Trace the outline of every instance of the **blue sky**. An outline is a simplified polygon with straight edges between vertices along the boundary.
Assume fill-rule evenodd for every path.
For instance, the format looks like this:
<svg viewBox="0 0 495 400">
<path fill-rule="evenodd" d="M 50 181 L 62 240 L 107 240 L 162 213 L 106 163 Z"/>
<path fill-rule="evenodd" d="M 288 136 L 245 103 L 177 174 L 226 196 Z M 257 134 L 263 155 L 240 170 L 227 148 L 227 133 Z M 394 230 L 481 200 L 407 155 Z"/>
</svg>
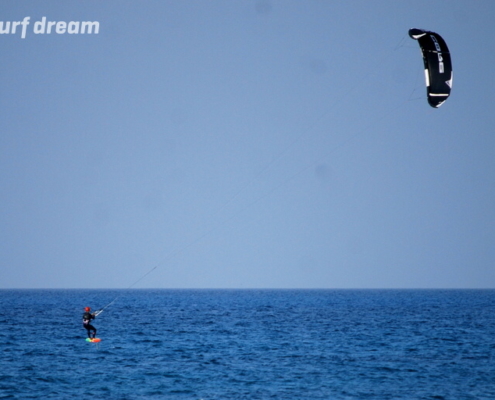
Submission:
<svg viewBox="0 0 495 400">
<path fill-rule="evenodd" d="M 0 21 L 21 21 L 30 16 L 25 39 L 18 33 L 1 35 L 0 202 L 0 288 L 127 288 L 153 268 L 157 267 L 133 287 L 143 288 L 495 288 L 495 114 L 493 110 L 494 83 L 492 79 L 495 5 L 493 1 L 246 1 L 197 1 L 3 1 L 0 5 Z M 427 105 L 420 46 L 406 34 L 413 27 L 436 31 L 445 38 L 452 54 L 454 77 L 452 95 L 440 109 Z M 99 21 L 99 34 L 33 34 L 32 28 L 44 15 L 48 21 Z"/>
</svg>

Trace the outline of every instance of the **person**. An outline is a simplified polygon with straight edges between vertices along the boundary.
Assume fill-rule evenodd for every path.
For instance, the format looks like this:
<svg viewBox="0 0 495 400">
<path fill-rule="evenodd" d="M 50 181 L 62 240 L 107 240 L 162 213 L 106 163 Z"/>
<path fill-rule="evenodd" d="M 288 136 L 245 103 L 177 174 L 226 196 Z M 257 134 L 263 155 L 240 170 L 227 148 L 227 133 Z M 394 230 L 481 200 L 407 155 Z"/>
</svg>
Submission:
<svg viewBox="0 0 495 400">
<path fill-rule="evenodd" d="M 91 323 L 92 320 L 95 319 L 95 313 L 91 313 L 91 308 L 89 307 L 85 307 L 85 311 L 83 315 L 83 327 L 87 330 L 88 338 L 95 338 L 97 330 L 96 329 Z M 91 332 L 93 332 L 92 336 L 91 337 Z"/>
</svg>

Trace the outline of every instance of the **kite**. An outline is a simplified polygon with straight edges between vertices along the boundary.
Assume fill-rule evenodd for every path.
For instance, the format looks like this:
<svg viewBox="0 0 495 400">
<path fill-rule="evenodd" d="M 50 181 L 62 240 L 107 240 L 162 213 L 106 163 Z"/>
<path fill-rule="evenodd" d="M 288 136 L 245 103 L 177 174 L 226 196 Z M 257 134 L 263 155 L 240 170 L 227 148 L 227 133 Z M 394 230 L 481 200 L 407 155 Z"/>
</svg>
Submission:
<svg viewBox="0 0 495 400">
<path fill-rule="evenodd" d="M 425 70 L 425 76 L 427 91 L 428 102 L 432 107 L 437 108 L 441 106 L 448 98 L 452 89 L 453 75 L 452 65 L 450 53 L 446 43 L 440 35 L 434 32 L 414 28 L 409 30 L 409 36 L 413 39 L 418 40 L 422 52 Z"/>
</svg>

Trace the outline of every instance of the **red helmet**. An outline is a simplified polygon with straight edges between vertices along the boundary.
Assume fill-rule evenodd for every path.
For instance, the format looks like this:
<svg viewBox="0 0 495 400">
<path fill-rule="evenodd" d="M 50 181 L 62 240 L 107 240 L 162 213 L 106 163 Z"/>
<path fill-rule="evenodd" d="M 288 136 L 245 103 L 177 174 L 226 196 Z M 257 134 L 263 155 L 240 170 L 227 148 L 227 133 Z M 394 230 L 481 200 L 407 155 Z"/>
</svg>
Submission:
<svg viewBox="0 0 495 400">
<path fill-rule="evenodd" d="M 88 312 L 92 309 L 89 307 L 85 307 L 85 311 Z"/>
</svg>

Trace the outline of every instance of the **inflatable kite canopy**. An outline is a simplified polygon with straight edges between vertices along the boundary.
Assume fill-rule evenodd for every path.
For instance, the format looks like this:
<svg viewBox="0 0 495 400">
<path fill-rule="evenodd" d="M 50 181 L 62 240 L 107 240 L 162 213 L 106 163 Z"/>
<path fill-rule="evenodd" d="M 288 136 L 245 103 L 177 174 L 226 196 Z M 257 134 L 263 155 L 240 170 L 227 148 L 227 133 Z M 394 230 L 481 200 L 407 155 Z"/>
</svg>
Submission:
<svg viewBox="0 0 495 400">
<path fill-rule="evenodd" d="M 425 77 L 427 90 L 428 102 L 431 106 L 437 108 L 445 102 L 451 93 L 453 78 L 453 73 L 450 53 L 447 45 L 443 38 L 438 33 L 414 28 L 409 30 L 409 36 L 413 39 L 418 40 L 422 52 L 425 70 Z"/>
</svg>

